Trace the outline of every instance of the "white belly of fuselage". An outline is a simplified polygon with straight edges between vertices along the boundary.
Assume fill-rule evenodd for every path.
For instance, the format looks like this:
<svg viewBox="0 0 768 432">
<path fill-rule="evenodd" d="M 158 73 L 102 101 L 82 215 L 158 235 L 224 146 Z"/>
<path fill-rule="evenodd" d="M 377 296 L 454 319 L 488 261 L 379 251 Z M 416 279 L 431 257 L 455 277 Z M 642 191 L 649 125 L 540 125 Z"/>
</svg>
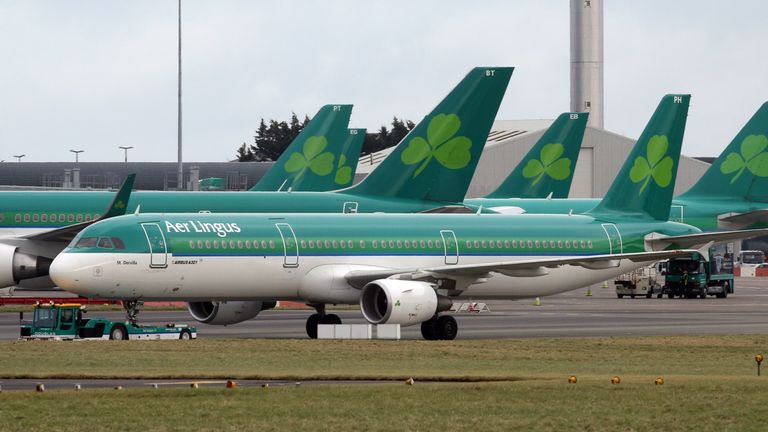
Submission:
<svg viewBox="0 0 768 432">
<path fill-rule="evenodd" d="M 284 300 L 317 301 L 306 294 L 311 291 L 316 293 L 328 289 L 327 303 L 356 303 L 358 290 L 348 286 L 337 278 L 324 277 L 328 272 L 311 271 L 324 266 L 340 266 L 346 271 L 349 265 L 358 268 L 420 268 L 445 265 L 444 256 L 334 256 L 332 261 L 326 256 L 301 256 L 297 267 L 286 267 L 282 256 L 191 256 L 175 257 L 169 254 L 166 268 L 151 268 L 149 255 L 145 254 L 65 254 L 78 261 L 76 288 L 61 286 L 76 293 L 91 297 L 127 299 L 191 301 L 200 300 Z M 548 269 L 549 274 L 532 277 L 508 276 L 494 272 L 482 282 L 471 285 L 460 294 L 460 298 L 483 299 L 515 299 L 545 296 L 568 291 L 603 281 L 645 265 L 622 259 L 618 267 L 598 270 L 587 269 L 579 266 L 565 266 Z M 458 264 L 466 264 L 539 259 L 543 257 L 509 256 L 461 256 Z"/>
</svg>

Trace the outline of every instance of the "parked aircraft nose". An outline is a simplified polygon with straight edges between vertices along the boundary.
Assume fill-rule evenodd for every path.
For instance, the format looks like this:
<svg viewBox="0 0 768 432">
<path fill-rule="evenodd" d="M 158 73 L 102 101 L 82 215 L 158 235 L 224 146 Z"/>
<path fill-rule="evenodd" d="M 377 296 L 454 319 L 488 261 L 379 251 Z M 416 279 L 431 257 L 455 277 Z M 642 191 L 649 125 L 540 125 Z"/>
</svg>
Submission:
<svg viewBox="0 0 768 432">
<path fill-rule="evenodd" d="M 88 294 L 84 288 L 83 276 L 87 274 L 87 269 L 85 269 L 78 254 L 64 253 L 60 253 L 54 260 L 50 267 L 50 277 L 57 286 L 67 291 L 86 296 Z"/>
</svg>

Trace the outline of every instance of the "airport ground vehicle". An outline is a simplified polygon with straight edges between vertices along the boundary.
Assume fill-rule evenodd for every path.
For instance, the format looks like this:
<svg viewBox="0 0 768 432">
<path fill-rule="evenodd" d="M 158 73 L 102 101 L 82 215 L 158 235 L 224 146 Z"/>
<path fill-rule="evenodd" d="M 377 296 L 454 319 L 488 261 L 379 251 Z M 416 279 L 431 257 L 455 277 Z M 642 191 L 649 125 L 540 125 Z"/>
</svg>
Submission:
<svg viewBox="0 0 768 432">
<path fill-rule="evenodd" d="M 725 298 L 729 294 L 734 292 L 733 259 L 732 244 L 723 244 L 709 248 L 709 261 L 703 254 L 698 253 L 686 258 L 674 258 L 669 261 L 663 291 L 670 299 L 678 296 L 682 298 L 704 298 L 708 295 L 713 295 L 719 298 Z"/>
<path fill-rule="evenodd" d="M 185 340 L 197 338 L 197 328 L 186 325 L 168 324 L 164 326 L 142 326 L 130 321 L 120 322 L 99 318 L 88 319 L 82 317 L 86 310 L 81 304 L 52 304 L 35 305 L 33 322 L 21 324 L 20 335 L 22 339 L 93 340 L 119 340 L 138 339 L 142 340 L 173 339 L 180 339 Z"/>
<path fill-rule="evenodd" d="M 650 299 L 655 293 L 659 299 L 662 295 L 662 288 L 657 265 L 652 265 L 639 268 L 633 271 L 618 276 L 614 281 L 617 297 L 622 299 L 625 295 L 634 298 L 637 296 L 643 296 Z"/>
</svg>

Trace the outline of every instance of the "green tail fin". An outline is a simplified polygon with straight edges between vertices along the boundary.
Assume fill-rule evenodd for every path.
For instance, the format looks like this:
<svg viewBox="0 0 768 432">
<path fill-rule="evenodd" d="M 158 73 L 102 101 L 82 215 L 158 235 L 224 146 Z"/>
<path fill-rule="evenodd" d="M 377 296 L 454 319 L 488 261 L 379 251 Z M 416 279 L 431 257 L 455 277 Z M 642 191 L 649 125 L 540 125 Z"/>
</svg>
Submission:
<svg viewBox="0 0 768 432">
<path fill-rule="evenodd" d="M 568 196 L 588 117 L 588 112 L 562 113 L 546 131 L 511 173 L 494 192 L 486 196 L 486 198 L 547 198 L 550 194 L 554 198 L 567 198 Z"/>
<path fill-rule="evenodd" d="M 249 190 L 254 191 L 303 190 L 326 191 L 337 189 L 341 187 L 335 181 L 338 160 L 349 134 L 347 129 L 353 105 L 324 105 L 293 141 L 264 176 Z"/>
<path fill-rule="evenodd" d="M 625 217 L 661 220 L 668 220 L 678 166 L 690 99 L 690 95 L 665 95 L 661 101 L 619 173 L 602 201 L 589 213 L 599 218 L 612 219 Z"/>
<path fill-rule="evenodd" d="M 343 144 L 340 156 L 336 164 L 334 177 L 335 189 L 345 188 L 352 185 L 353 181 L 366 133 L 366 129 L 348 129 L 348 134 L 347 138 Z M 309 189 L 301 189 L 304 190 L 311 190 Z"/>
<path fill-rule="evenodd" d="M 743 198 L 751 201 L 768 202 L 768 102 L 765 102 L 758 110 L 694 186 L 682 195 L 682 197 L 726 197 Z"/>
<path fill-rule="evenodd" d="M 513 71 L 511 67 L 474 68 L 428 116 L 422 121 L 402 140 L 391 154 L 359 184 L 346 191 L 353 194 L 382 196 L 448 202 L 461 202 L 466 193 L 491 127 Z"/>
</svg>

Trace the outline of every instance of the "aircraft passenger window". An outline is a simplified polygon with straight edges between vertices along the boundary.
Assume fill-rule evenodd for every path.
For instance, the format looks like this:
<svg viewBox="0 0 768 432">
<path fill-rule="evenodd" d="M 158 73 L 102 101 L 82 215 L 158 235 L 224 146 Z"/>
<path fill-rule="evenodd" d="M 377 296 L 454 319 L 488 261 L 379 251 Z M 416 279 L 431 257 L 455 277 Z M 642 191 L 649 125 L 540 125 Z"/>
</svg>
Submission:
<svg viewBox="0 0 768 432">
<path fill-rule="evenodd" d="M 323 241 L 319 240 L 317 242 L 317 247 L 318 249 L 322 249 L 322 242 Z"/>
<path fill-rule="evenodd" d="M 243 247 L 243 241 L 238 239 L 237 244 L 238 249 L 242 249 Z"/>
<path fill-rule="evenodd" d="M 64 221 L 65 223 L 66 216 L 63 214 L 59 214 L 58 220 L 63 223 Z"/>
<path fill-rule="evenodd" d="M 406 240 L 404 243 L 405 248 L 408 249 L 410 248 L 410 242 Z"/>
<path fill-rule="evenodd" d="M 546 240 L 542 241 L 542 246 L 543 248 L 547 248 L 548 246 L 548 242 L 549 241 Z"/>
<path fill-rule="evenodd" d="M 306 242 L 305 240 L 301 240 L 301 247 L 302 249 L 306 248 Z"/>
<path fill-rule="evenodd" d="M 31 218 L 29 214 L 24 214 L 24 222 L 30 222 Z"/>
<path fill-rule="evenodd" d="M 50 220 L 51 222 L 55 222 L 57 221 L 56 214 L 50 214 Z"/>
<path fill-rule="evenodd" d="M 468 239 L 466 242 L 466 246 L 467 248 L 471 248 L 471 243 Z"/>
<path fill-rule="evenodd" d="M 402 249 L 402 242 L 401 240 L 397 240 L 396 244 L 398 249 Z"/>
<path fill-rule="evenodd" d="M 227 241 L 222 239 L 221 244 L 222 249 L 227 249 L 228 247 Z"/>
<path fill-rule="evenodd" d="M 424 240 L 420 240 L 419 243 L 421 248 L 425 248 L 425 242 Z"/>
<path fill-rule="evenodd" d="M 507 250 L 508 249 L 510 248 L 510 244 L 509 240 L 505 240 L 504 242 L 504 246 Z"/>
<path fill-rule="evenodd" d="M 570 248 L 570 241 L 566 240 L 565 243 L 565 248 L 568 248 L 566 249 Z"/>
<path fill-rule="evenodd" d="M 97 237 L 84 237 L 79 240 L 75 246 L 75 248 L 97 247 L 96 246 L 98 239 Z"/>
<path fill-rule="evenodd" d="M 555 242 L 554 240 L 550 240 L 549 243 L 550 248 L 554 248 L 555 246 Z"/>
<path fill-rule="evenodd" d="M 198 240 L 197 243 L 197 247 L 198 249 L 202 249 L 203 248 L 203 244 L 202 240 Z"/>
<path fill-rule="evenodd" d="M 70 223 L 74 222 L 74 215 L 72 214 L 68 214 L 67 217 L 67 222 Z"/>
<path fill-rule="evenodd" d="M 582 240 L 580 243 L 580 246 L 583 250 L 585 247 L 585 241 Z"/>
<path fill-rule="evenodd" d="M 189 240 L 189 248 L 191 249 L 195 249 L 195 242 L 193 240 Z"/>
<path fill-rule="evenodd" d="M 512 248 L 515 249 L 517 248 L 517 240 L 513 240 L 512 243 Z"/>
<path fill-rule="evenodd" d="M 536 240 L 535 242 L 535 246 L 537 249 L 540 248 L 540 241 Z"/>
<path fill-rule="evenodd" d="M 442 244 L 440 240 L 436 240 L 435 244 L 437 248 L 441 248 L 441 246 Z"/>
<path fill-rule="evenodd" d="M 389 240 L 388 244 L 389 248 L 394 248 L 394 242 L 393 240 Z"/>
<path fill-rule="evenodd" d="M 378 242 L 377 240 L 373 240 L 372 242 L 372 246 L 374 249 L 378 248 Z"/>
<path fill-rule="evenodd" d="M 77 214 L 76 217 L 76 221 L 78 222 L 82 222 L 83 220 L 83 215 L 81 214 Z"/>
<path fill-rule="evenodd" d="M 557 245 L 558 248 L 562 249 L 563 247 L 563 242 L 562 240 L 558 240 Z"/>
<path fill-rule="evenodd" d="M 574 240 L 573 243 L 573 248 L 576 249 L 580 246 L 578 246 L 578 241 L 576 240 Z"/>
<path fill-rule="evenodd" d="M 587 243 L 587 247 L 590 249 L 594 248 L 593 247 L 592 241 L 590 239 Z"/>
<path fill-rule="evenodd" d="M 353 241 L 349 240 L 347 242 L 348 246 L 350 249 L 354 247 L 354 245 Z"/>
<path fill-rule="evenodd" d="M 38 222 L 39 220 L 39 215 L 37 214 L 33 214 L 32 219 L 33 222 Z"/>
<path fill-rule="evenodd" d="M 338 242 L 335 240 L 333 240 L 332 243 L 334 249 L 338 248 Z"/>
<path fill-rule="evenodd" d="M 428 240 L 428 246 L 430 249 L 433 248 L 433 242 L 432 240 Z"/>
<path fill-rule="evenodd" d="M 15 214 L 15 222 L 20 223 L 22 219 L 21 218 L 21 214 L 17 214 L 19 213 Z"/>
<path fill-rule="evenodd" d="M 365 242 L 364 240 L 360 240 L 360 248 L 363 249 L 367 246 L 365 246 Z"/>
<path fill-rule="evenodd" d="M 529 240 L 527 242 L 527 247 L 530 249 L 534 248 L 533 247 L 533 241 Z"/>
<path fill-rule="evenodd" d="M 237 246 L 235 246 L 235 241 L 230 239 L 229 244 L 230 249 L 233 249 Z"/>
<path fill-rule="evenodd" d="M 346 249 L 346 241 L 341 240 L 340 245 L 342 249 Z M 334 242 L 335 244 L 335 241 Z"/>
<path fill-rule="evenodd" d="M 48 215 L 46 214 L 42 214 L 41 217 L 41 221 L 43 222 L 47 222 L 48 220 Z"/>
<path fill-rule="evenodd" d="M 264 240 L 262 240 L 261 243 L 261 247 L 264 249 L 268 248 L 267 247 L 267 242 Z"/>
<path fill-rule="evenodd" d="M 330 248 L 330 242 L 327 240 L 324 241 L 324 246 L 326 249 Z"/>
<path fill-rule="evenodd" d="M 382 249 L 385 249 L 387 246 L 387 244 L 385 240 L 383 240 L 382 239 L 381 244 Z"/>
<path fill-rule="evenodd" d="M 91 220 L 91 216 L 90 214 L 86 214 L 85 219 L 85 221 L 89 221 Z M 45 217 L 45 215 L 43 215 L 43 220 Z"/>
<path fill-rule="evenodd" d="M 213 244 L 214 249 L 219 249 L 219 240 L 215 240 L 214 239 Z"/>
<path fill-rule="evenodd" d="M 270 240 L 269 243 L 269 247 L 273 249 L 275 248 L 275 242 L 272 240 Z M 326 242 L 326 248 L 327 246 L 327 240 Z"/>
<path fill-rule="evenodd" d="M 211 244 L 210 240 L 206 240 L 205 243 L 205 245 L 206 249 L 210 249 L 211 248 Z"/>
<path fill-rule="evenodd" d="M 480 247 L 480 244 L 478 240 L 474 240 L 474 248 L 476 248 L 476 249 Z"/>
</svg>

